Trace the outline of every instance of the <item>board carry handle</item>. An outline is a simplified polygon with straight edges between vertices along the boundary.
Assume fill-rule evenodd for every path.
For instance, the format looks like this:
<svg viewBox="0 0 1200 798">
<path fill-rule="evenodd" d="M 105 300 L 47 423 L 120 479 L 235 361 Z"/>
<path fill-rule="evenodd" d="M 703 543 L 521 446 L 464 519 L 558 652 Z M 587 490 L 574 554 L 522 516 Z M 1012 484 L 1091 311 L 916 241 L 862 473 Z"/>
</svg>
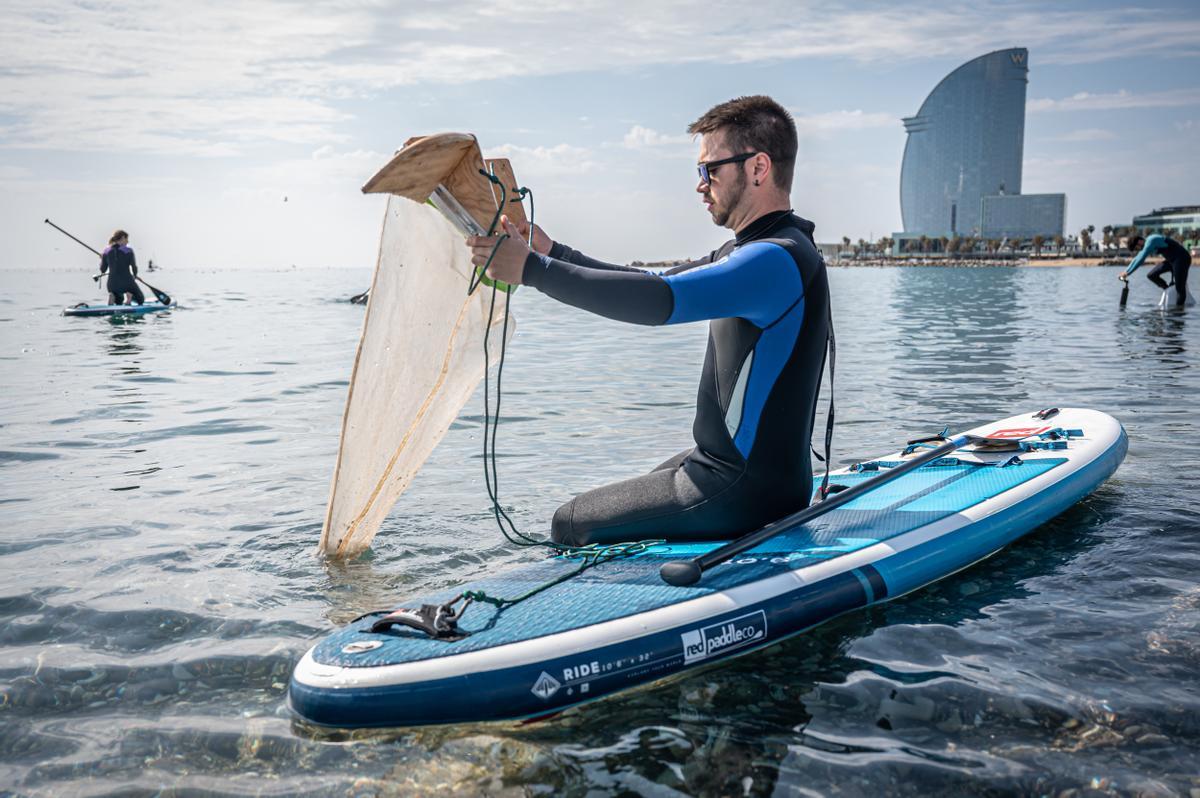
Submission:
<svg viewBox="0 0 1200 798">
<path fill-rule="evenodd" d="M 943 457 L 963 447 L 978 437 L 963 434 L 950 439 L 945 443 L 870 479 L 829 496 L 822 501 L 765 526 L 702 555 L 685 560 L 676 560 L 665 563 L 660 569 L 660 575 L 665 583 L 675 586 L 688 586 L 698 583 L 704 572 L 774 537 L 823 515 L 930 462 Z"/>
</svg>

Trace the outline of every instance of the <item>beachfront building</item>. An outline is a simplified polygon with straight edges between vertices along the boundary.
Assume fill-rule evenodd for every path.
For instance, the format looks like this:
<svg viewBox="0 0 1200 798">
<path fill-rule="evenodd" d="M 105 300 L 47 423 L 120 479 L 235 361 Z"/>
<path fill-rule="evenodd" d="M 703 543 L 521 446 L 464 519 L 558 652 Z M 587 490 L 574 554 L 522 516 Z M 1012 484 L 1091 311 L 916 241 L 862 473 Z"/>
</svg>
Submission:
<svg viewBox="0 0 1200 798">
<path fill-rule="evenodd" d="M 1015 237 L 1016 230 L 1034 230 L 1033 235 L 1061 235 L 1065 226 L 1065 195 L 1038 195 L 1026 200 L 1021 193 L 1024 125 L 1029 52 L 1024 48 L 1013 48 L 985 54 L 960 66 L 938 83 L 914 116 L 903 119 L 907 135 L 900 180 L 901 213 L 905 231 L 893 235 L 898 250 L 902 242 L 925 237 Z M 988 226 L 984 223 L 987 213 L 998 225 Z M 1011 227 L 1015 235 L 1002 233 Z"/>
<path fill-rule="evenodd" d="M 1038 236 L 1048 239 L 1063 235 L 1066 223 L 1066 194 L 1026 194 L 986 196 L 981 199 L 981 237 L 988 239 L 1002 239 L 1026 241 Z"/>
<path fill-rule="evenodd" d="M 1133 217 L 1132 225 L 1144 233 L 1161 233 L 1165 230 L 1171 230 L 1193 239 L 1200 237 L 1200 205 L 1178 206 L 1155 209 L 1151 213 Z"/>
</svg>

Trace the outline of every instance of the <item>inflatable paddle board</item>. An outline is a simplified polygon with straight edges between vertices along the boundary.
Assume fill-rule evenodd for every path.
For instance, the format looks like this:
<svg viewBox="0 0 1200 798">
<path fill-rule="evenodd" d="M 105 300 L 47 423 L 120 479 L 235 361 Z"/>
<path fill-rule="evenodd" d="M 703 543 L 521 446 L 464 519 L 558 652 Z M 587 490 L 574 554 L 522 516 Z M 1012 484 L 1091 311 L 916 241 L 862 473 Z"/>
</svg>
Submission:
<svg viewBox="0 0 1200 798">
<path fill-rule="evenodd" d="M 631 556 L 605 562 L 502 610 L 476 600 L 460 613 L 452 634 L 439 637 L 391 620 L 416 612 L 373 611 L 320 641 L 295 668 L 288 691 L 292 709 L 313 724 L 342 727 L 399 726 L 516 719 L 539 716 L 767 646 L 844 613 L 904 595 L 987 557 L 1083 499 L 1115 471 L 1126 455 L 1127 436 L 1116 419 L 1095 410 L 1063 408 L 1021 414 L 967 431 L 992 442 L 966 447 L 907 473 L 801 526 L 795 527 L 708 571 L 695 586 L 677 587 L 663 583 L 658 570 L 668 561 L 709 552 L 719 544 L 655 544 Z M 495 597 L 515 597 L 578 568 L 576 559 L 553 557 L 467 586 Z M 916 443 L 897 453 L 833 472 L 831 483 L 849 487 L 915 457 L 934 443 Z M 409 610 L 441 604 L 463 594 L 462 588 L 398 603 Z"/>
<path fill-rule="evenodd" d="M 139 315 L 169 310 L 176 307 L 175 303 L 168 305 L 158 302 L 147 302 L 141 305 L 92 305 L 82 304 L 62 309 L 62 316 L 101 316 L 129 314 L 134 315 Z"/>
</svg>

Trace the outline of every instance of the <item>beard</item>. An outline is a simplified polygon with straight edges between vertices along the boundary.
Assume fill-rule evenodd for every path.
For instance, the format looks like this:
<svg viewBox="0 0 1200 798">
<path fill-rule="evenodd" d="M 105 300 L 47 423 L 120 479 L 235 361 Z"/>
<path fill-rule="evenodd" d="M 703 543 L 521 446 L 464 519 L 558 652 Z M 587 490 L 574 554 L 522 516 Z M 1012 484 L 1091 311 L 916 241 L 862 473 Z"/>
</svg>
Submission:
<svg viewBox="0 0 1200 798">
<path fill-rule="evenodd" d="M 725 199 L 721 203 L 714 202 L 709 209 L 714 224 L 722 227 L 726 226 L 732 212 L 740 203 L 746 187 L 746 174 L 739 168 L 736 172 L 737 178 L 727 190 Z M 711 193 L 707 196 L 712 199 Z"/>
</svg>

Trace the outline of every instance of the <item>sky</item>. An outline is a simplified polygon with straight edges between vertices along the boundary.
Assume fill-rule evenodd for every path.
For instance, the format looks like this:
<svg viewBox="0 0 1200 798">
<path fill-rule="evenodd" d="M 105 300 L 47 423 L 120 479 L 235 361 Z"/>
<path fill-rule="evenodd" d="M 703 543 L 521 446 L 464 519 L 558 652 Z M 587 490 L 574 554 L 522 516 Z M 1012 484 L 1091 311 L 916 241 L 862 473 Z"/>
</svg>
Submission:
<svg viewBox="0 0 1200 798">
<path fill-rule="evenodd" d="M 42 223 L 48 218 L 99 248 L 117 227 L 128 230 L 141 263 L 151 258 L 167 269 L 372 267 L 386 200 L 359 188 L 411 136 L 446 131 L 473 132 L 488 156 L 508 156 L 520 182 L 534 191 L 537 220 L 553 238 L 610 261 L 677 259 L 707 254 L 730 235 L 712 224 L 695 191 L 698 144 L 685 129 L 710 106 L 743 94 L 769 94 L 794 113 L 801 139 L 792 200 L 797 212 L 816 223 L 818 241 L 880 237 L 901 230 L 898 175 L 906 137 L 900 118 L 912 115 L 941 78 L 968 60 L 999 48 L 1030 49 L 1023 193 L 1066 192 L 1069 230 L 1120 223 L 1156 207 L 1200 202 L 1200 3 L 1185 1 L 1028 3 L 824 2 L 793 0 L 723 4 L 659 0 L 514 0 L 413 2 L 260 0 L 219 3 L 0 0 L 0 236 L 7 246 L 4 268 L 94 269 L 94 257 Z"/>
</svg>

